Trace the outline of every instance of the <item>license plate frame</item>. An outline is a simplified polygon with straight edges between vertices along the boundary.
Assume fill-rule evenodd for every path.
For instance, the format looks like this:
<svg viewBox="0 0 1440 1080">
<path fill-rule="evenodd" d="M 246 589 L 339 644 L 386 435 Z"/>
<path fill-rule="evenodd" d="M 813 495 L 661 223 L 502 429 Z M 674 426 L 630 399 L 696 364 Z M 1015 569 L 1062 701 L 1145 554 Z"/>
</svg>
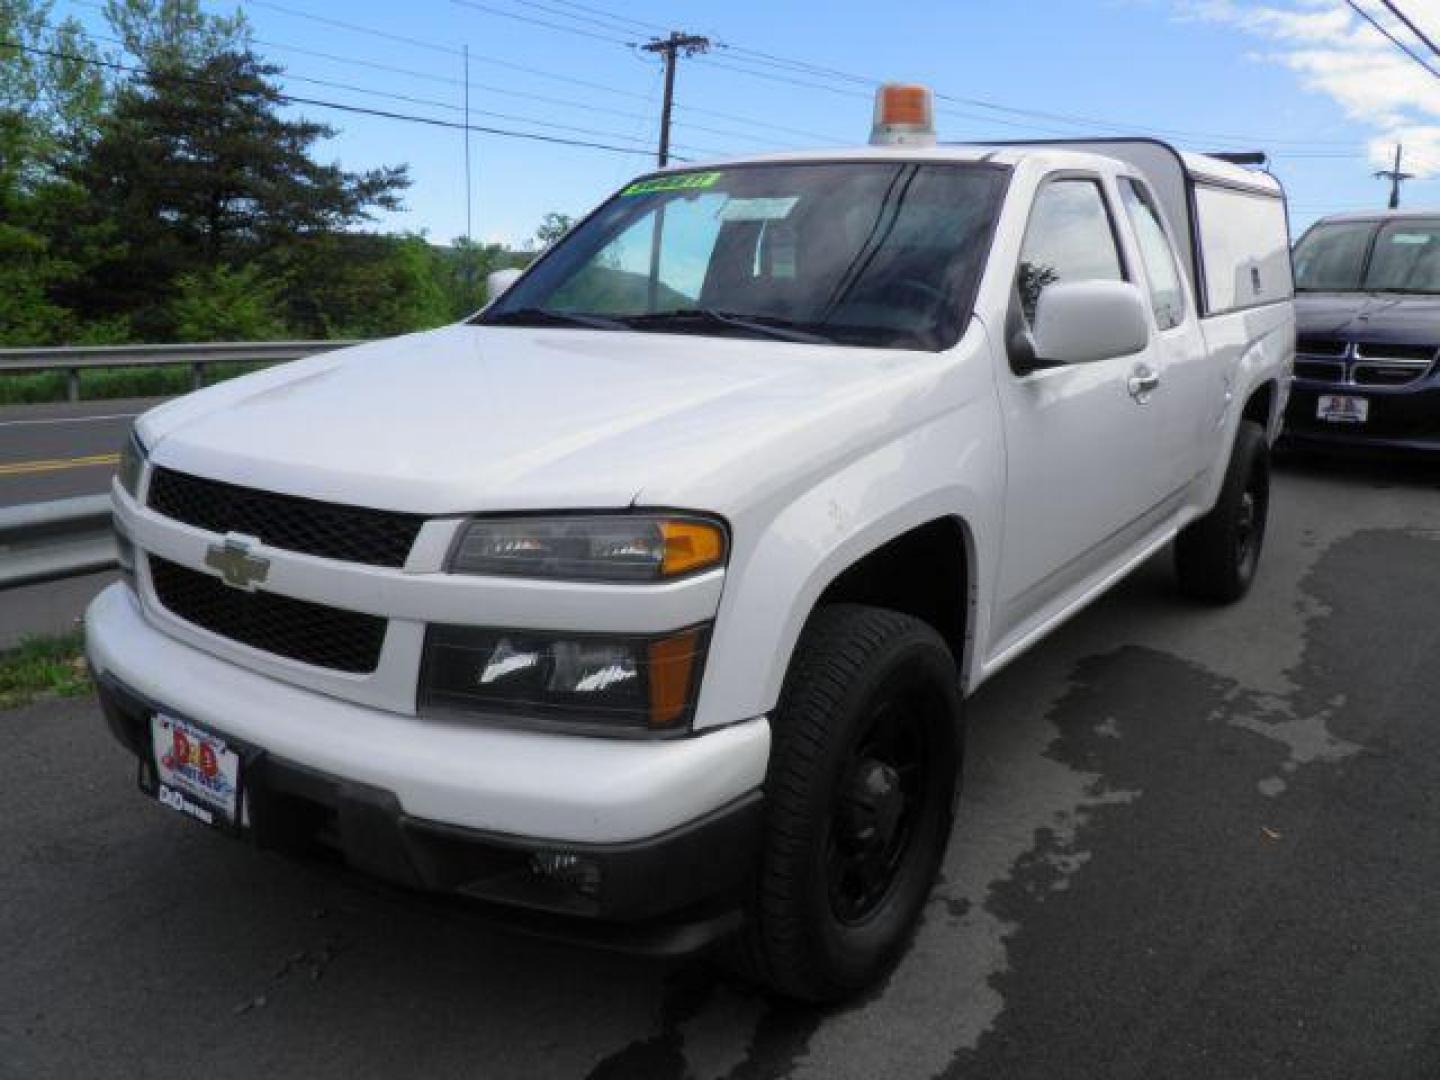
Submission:
<svg viewBox="0 0 1440 1080">
<path fill-rule="evenodd" d="M 1368 398 L 1356 395 L 1328 395 L 1320 395 L 1317 402 L 1317 418 L 1326 422 L 1340 424 L 1361 425 L 1368 422 L 1370 402 Z"/>
<path fill-rule="evenodd" d="M 154 708 L 146 716 L 147 755 L 140 760 L 138 787 L 162 806 L 217 830 L 238 835 L 249 828 L 249 804 L 245 782 L 254 756 L 245 747 L 203 725 L 162 708 Z"/>
</svg>

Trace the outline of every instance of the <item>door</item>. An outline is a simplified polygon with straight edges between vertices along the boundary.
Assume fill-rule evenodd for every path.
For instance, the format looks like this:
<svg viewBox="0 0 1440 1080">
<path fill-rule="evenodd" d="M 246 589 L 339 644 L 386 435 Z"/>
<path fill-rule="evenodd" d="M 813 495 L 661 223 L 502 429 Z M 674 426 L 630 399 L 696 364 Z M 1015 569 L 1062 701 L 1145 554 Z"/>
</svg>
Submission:
<svg viewBox="0 0 1440 1080">
<path fill-rule="evenodd" d="M 1223 418 L 1227 390 L 1224 366 L 1209 355 L 1196 312 L 1187 300 L 1188 291 L 1156 203 L 1148 188 L 1137 179 L 1122 176 L 1118 181 L 1121 205 L 1133 236 L 1153 314 L 1155 369 L 1162 382 L 1152 396 L 1151 406 L 1160 416 L 1160 440 L 1155 453 L 1163 455 L 1168 484 L 1178 492 L 1213 463 L 1216 428 Z"/>
<path fill-rule="evenodd" d="M 1002 371 L 999 378 L 1008 462 L 1004 543 L 995 609 L 999 617 L 998 651 L 1003 651 L 1080 597 L 1103 572 L 1122 561 L 1159 520 L 1168 489 L 1164 457 L 1156 451 L 1162 435 L 1158 412 L 1151 407 L 1156 345 L 1152 343 L 1138 354 L 1028 372 Z M 1037 191 L 1020 256 L 1007 339 L 1027 333 L 1040 295 L 1053 283 L 1093 280 L 1133 280 L 1118 245 L 1114 213 L 1104 186 L 1096 175 L 1065 174 L 1050 179 Z"/>
</svg>

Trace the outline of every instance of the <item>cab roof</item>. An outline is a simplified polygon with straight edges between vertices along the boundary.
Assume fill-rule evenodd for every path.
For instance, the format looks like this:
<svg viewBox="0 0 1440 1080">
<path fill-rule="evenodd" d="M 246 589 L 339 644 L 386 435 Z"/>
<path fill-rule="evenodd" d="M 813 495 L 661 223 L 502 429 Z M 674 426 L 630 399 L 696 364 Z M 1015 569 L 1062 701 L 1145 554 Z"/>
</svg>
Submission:
<svg viewBox="0 0 1440 1080">
<path fill-rule="evenodd" d="M 1118 160 L 1137 167 L 1131 149 L 1148 146 L 1172 157 L 1193 180 L 1254 189 L 1259 193 L 1282 195 L 1281 185 L 1272 175 L 1208 155 L 1178 150 L 1159 140 L 1144 138 L 1116 138 L 1112 139 L 1058 140 L 972 144 L 941 143 L 930 147 L 909 145 L 841 147 L 777 152 L 671 165 L 657 172 L 692 171 L 696 169 L 739 164 L 873 160 L 915 161 L 920 160 L 980 163 L 989 162 L 1013 166 L 1028 158 L 1043 156 L 1061 166 L 1094 167 L 1097 157 L 1112 162 Z"/>
</svg>

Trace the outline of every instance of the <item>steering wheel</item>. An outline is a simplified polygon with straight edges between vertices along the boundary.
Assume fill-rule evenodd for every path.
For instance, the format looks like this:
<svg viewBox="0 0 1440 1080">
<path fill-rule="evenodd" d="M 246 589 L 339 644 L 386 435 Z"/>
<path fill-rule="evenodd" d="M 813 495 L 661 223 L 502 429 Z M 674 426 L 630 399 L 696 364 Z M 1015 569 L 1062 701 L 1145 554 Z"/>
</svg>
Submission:
<svg viewBox="0 0 1440 1080">
<path fill-rule="evenodd" d="M 925 281 L 917 278 L 903 278 L 894 283 L 895 288 L 911 292 L 922 296 L 929 301 L 937 305 L 945 303 L 948 298 L 945 292 Z"/>
</svg>

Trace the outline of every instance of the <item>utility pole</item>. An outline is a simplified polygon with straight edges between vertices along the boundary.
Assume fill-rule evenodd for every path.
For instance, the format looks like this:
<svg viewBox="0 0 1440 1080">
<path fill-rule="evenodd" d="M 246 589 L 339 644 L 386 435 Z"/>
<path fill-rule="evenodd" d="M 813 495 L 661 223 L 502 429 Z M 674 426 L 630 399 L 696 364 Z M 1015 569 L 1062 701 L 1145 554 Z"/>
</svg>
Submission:
<svg viewBox="0 0 1440 1080">
<path fill-rule="evenodd" d="M 468 43 L 463 45 L 464 103 L 464 129 L 465 189 L 466 223 L 466 241 L 473 239 L 471 155 L 470 103 L 469 62 Z"/>
<path fill-rule="evenodd" d="M 654 38 L 640 47 L 645 51 L 662 55 L 665 63 L 665 82 L 657 162 L 660 167 L 667 165 L 669 156 L 671 119 L 676 62 L 678 57 L 690 57 L 708 50 L 711 43 L 707 37 L 673 31 L 666 38 Z"/>
<path fill-rule="evenodd" d="M 1413 178 L 1413 174 L 1409 174 L 1401 171 L 1401 166 L 1403 151 L 1403 144 L 1397 143 L 1393 168 L 1389 170 L 1380 170 L 1374 174 L 1376 178 L 1388 179 L 1392 182 L 1388 206 L 1391 210 L 1399 208 L 1400 187 L 1403 181 Z"/>
</svg>

